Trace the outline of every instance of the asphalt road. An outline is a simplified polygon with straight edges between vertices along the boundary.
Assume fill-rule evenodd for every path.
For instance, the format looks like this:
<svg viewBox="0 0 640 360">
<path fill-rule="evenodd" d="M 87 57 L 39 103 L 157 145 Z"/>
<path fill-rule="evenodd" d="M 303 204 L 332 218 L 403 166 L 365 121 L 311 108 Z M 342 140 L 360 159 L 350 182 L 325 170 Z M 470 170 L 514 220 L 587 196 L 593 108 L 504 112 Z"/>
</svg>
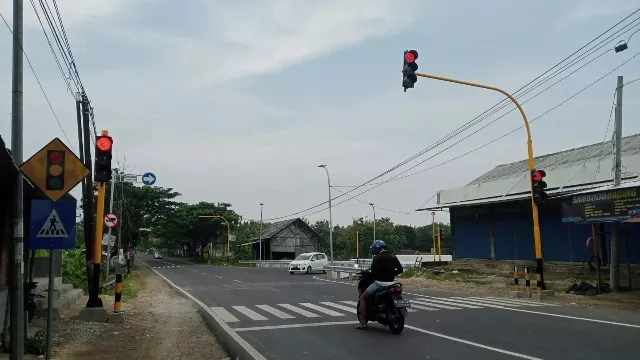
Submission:
<svg viewBox="0 0 640 360">
<path fill-rule="evenodd" d="M 140 255 L 140 259 L 161 275 L 208 307 L 251 347 L 268 360 L 306 359 L 311 360 L 398 359 L 465 359 L 488 360 L 511 359 L 640 359 L 640 314 L 630 312 L 594 310 L 504 298 L 474 297 L 405 288 L 405 298 L 411 300 L 413 307 L 407 318 L 405 331 L 397 337 L 377 323 L 370 324 L 370 331 L 359 331 L 352 329 L 357 322 L 355 313 L 356 289 L 352 284 L 322 280 L 321 276 L 305 275 L 289 275 L 286 269 L 223 267 L 193 264 L 174 259 L 153 260 Z"/>
</svg>

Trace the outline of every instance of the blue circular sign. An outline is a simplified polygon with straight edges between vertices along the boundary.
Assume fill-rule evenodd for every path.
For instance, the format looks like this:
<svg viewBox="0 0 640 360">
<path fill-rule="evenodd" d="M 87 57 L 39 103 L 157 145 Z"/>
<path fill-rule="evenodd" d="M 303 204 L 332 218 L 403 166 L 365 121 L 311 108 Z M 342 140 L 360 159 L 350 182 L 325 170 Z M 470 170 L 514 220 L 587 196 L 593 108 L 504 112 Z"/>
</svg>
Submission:
<svg viewBox="0 0 640 360">
<path fill-rule="evenodd" d="M 148 186 L 155 184 L 156 180 L 156 176 L 152 173 L 148 172 L 143 175 L 142 176 L 142 181 L 144 185 L 150 185 Z"/>
</svg>

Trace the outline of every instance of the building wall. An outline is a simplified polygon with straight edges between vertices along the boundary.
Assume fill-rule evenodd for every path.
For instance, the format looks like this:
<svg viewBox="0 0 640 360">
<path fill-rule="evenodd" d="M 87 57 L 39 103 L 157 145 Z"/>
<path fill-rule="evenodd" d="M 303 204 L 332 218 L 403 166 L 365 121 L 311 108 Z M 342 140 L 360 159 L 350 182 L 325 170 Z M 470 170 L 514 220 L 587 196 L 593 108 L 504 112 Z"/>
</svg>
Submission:
<svg viewBox="0 0 640 360">
<path fill-rule="evenodd" d="M 533 260 L 535 255 L 530 204 L 528 201 L 518 201 L 498 204 L 451 208 L 451 221 L 454 240 L 454 254 L 456 258 L 491 259 L 496 260 Z M 552 201 L 539 208 L 541 233 L 543 246 L 543 254 L 545 261 L 559 261 L 582 262 L 586 259 L 585 242 L 591 234 L 591 224 L 565 224 L 561 222 L 560 201 Z M 626 223 L 621 225 L 619 252 L 621 262 L 626 262 L 627 254 L 625 234 L 628 238 L 629 256 L 631 263 L 640 263 L 640 223 Z M 611 230 L 611 224 L 605 224 L 605 244 L 609 250 Z"/>
</svg>

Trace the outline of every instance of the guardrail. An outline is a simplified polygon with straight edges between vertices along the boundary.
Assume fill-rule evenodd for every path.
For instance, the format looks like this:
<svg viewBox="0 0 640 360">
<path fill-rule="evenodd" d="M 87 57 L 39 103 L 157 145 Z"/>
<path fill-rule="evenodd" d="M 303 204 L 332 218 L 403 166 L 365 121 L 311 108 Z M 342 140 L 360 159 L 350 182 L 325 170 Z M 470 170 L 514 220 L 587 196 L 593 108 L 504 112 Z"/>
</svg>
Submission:
<svg viewBox="0 0 640 360">
<path fill-rule="evenodd" d="M 341 280 L 339 279 L 345 279 L 352 280 L 356 274 L 359 274 L 362 269 L 369 268 L 365 265 L 359 265 L 358 267 L 354 267 L 354 265 L 348 266 L 344 266 L 328 265 L 323 267 L 326 272 L 329 278 Z"/>
<path fill-rule="evenodd" d="M 238 262 L 241 264 L 246 264 L 257 267 L 272 268 L 288 268 L 288 266 L 291 262 L 291 260 L 242 260 Z"/>
</svg>

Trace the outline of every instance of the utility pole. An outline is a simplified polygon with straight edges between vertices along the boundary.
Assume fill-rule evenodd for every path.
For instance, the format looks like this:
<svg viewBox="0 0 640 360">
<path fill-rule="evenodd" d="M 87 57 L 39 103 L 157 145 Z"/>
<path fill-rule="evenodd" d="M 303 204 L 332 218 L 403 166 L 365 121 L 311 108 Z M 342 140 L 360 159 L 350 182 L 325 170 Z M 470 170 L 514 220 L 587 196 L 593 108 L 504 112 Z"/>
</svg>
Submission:
<svg viewBox="0 0 640 360">
<path fill-rule="evenodd" d="M 435 222 L 435 212 L 433 212 L 431 213 L 432 217 L 432 233 L 433 249 L 433 253 L 434 261 L 435 263 L 436 253 L 436 248 Z"/>
<path fill-rule="evenodd" d="M 373 240 L 374 242 L 377 238 L 376 237 L 376 219 L 375 206 L 373 203 L 369 203 L 373 210 Z"/>
<path fill-rule="evenodd" d="M 262 242 L 263 222 L 263 203 L 260 203 L 261 208 L 260 209 L 260 226 L 259 245 L 259 253 L 260 251 L 259 258 L 260 262 L 262 259 Z"/>
<path fill-rule="evenodd" d="M 621 159 L 622 125 L 622 110 L 623 80 L 623 76 L 618 76 L 617 79 L 615 115 L 614 142 L 614 186 L 617 187 L 620 185 L 621 181 L 622 157 Z M 620 223 L 615 221 L 612 225 L 611 240 L 611 246 L 610 251 L 611 255 L 610 268 L 610 283 L 612 291 L 619 291 L 619 275 L 620 271 L 619 254 L 619 237 Z"/>
<path fill-rule="evenodd" d="M 24 348 L 24 290 L 23 286 L 24 268 L 24 218 L 23 177 L 19 171 L 15 179 L 14 206 L 14 225 L 13 232 L 14 242 L 13 251 L 12 284 L 10 296 L 11 360 L 23 360 Z M 13 0 L 13 36 L 12 95 L 12 111 L 11 154 L 15 163 L 19 166 L 23 161 L 23 25 L 23 0 Z"/>
<path fill-rule="evenodd" d="M 330 256 L 330 262 L 332 265 L 334 261 L 333 250 L 333 239 L 332 212 L 332 206 L 331 189 L 331 185 L 330 176 L 327 165 L 320 165 L 317 167 L 323 168 L 326 172 L 328 184 L 329 198 L 328 202 L 329 208 L 329 234 Z"/>
</svg>

